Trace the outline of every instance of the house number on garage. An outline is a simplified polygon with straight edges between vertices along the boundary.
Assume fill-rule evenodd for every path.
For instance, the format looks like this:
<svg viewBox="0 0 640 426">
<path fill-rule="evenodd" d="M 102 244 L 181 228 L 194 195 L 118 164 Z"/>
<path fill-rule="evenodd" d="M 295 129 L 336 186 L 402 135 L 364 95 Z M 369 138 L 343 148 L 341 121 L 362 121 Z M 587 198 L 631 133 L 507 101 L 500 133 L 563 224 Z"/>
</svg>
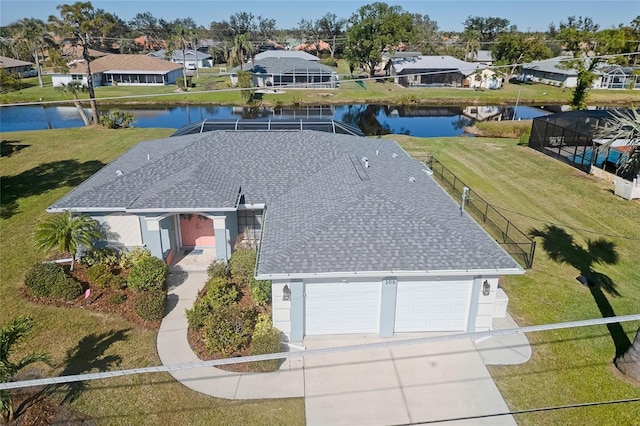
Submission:
<svg viewBox="0 0 640 426">
<path fill-rule="evenodd" d="M 397 283 L 397 279 L 393 279 L 389 278 L 390 279 L 383 279 L 383 285 L 386 286 L 395 286 Z"/>
</svg>

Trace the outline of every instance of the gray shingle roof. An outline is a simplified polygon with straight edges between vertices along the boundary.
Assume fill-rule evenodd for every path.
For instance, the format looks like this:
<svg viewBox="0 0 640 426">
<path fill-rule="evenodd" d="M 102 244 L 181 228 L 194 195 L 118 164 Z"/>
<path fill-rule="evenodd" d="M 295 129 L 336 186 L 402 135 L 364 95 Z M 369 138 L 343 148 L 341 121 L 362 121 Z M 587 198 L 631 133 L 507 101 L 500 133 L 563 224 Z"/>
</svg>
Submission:
<svg viewBox="0 0 640 426">
<path fill-rule="evenodd" d="M 456 58 L 449 56 L 413 56 L 411 57 L 394 57 L 390 59 L 393 67 L 396 73 L 400 75 L 403 71 L 410 72 L 415 72 L 415 70 L 458 70 L 465 75 L 469 75 L 479 69 L 487 68 L 481 64 L 462 61 Z"/>
<path fill-rule="evenodd" d="M 255 74 L 278 74 L 293 73 L 295 69 L 295 73 L 302 73 L 306 72 L 315 73 L 321 72 L 327 74 L 335 73 L 335 70 L 328 66 L 323 64 L 298 58 L 286 58 L 266 57 L 253 63 L 249 62 L 243 66 L 243 70 L 251 71 Z M 236 73 L 239 69 L 239 68 L 238 66 L 231 71 Z"/>
<path fill-rule="evenodd" d="M 254 59 L 257 61 L 266 58 L 282 58 L 280 59 L 289 58 L 297 58 L 310 61 L 319 61 L 318 57 L 307 52 L 302 51 L 282 50 L 268 50 L 263 52 L 256 54 Z"/>
<path fill-rule="evenodd" d="M 514 260 L 466 214 L 461 214 L 458 204 L 443 191 L 425 171 L 425 166 L 408 155 L 393 141 L 311 131 L 213 131 L 202 134 L 183 136 L 141 143 L 107 166 L 53 205 L 54 209 L 149 209 L 160 212 L 165 209 L 190 208 L 234 207 L 240 188 L 247 204 L 267 204 L 258 269 L 259 275 L 340 272 L 483 270 L 520 269 Z M 363 157 L 367 157 L 369 167 L 365 167 Z"/>
</svg>

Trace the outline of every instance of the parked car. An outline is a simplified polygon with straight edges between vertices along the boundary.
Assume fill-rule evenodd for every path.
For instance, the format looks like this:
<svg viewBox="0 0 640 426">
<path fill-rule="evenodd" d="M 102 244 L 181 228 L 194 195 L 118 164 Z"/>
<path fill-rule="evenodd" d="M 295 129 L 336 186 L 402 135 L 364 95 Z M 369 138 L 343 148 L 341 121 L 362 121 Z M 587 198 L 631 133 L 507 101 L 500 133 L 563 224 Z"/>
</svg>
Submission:
<svg viewBox="0 0 640 426">
<path fill-rule="evenodd" d="M 188 69 L 186 70 L 196 70 L 196 65 L 194 64 L 188 64 L 186 68 Z"/>
</svg>

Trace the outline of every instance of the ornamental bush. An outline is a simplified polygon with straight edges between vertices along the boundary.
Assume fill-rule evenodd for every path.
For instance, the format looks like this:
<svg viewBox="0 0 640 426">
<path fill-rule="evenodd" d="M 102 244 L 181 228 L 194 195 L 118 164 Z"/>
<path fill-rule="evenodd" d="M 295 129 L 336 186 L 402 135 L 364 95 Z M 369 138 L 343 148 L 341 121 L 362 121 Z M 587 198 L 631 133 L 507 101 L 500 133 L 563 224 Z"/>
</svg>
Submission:
<svg viewBox="0 0 640 426">
<path fill-rule="evenodd" d="M 230 259 L 230 266 L 232 278 L 237 285 L 242 286 L 248 286 L 253 278 L 254 274 L 256 258 L 256 250 L 244 248 L 245 249 L 238 249 L 234 251 Z"/>
<path fill-rule="evenodd" d="M 50 295 L 52 298 L 59 299 L 66 301 L 70 301 L 75 299 L 80 296 L 83 292 L 82 284 L 78 281 L 71 277 L 68 277 L 64 280 L 60 280 L 55 283 L 51 289 L 51 293 Z"/>
<path fill-rule="evenodd" d="M 205 294 L 197 299 L 192 309 L 187 309 L 186 313 L 189 325 L 191 329 L 199 330 L 203 327 L 206 320 L 210 313 L 219 306 L 228 306 L 236 303 L 239 296 L 238 288 L 226 278 L 220 277 L 212 278 L 206 285 L 205 290 Z"/>
<path fill-rule="evenodd" d="M 211 278 L 216 278 L 220 277 L 229 278 L 230 276 L 230 266 L 228 262 L 220 260 L 214 260 L 207 269 L 208 277 Z"/>
<path fill-rule="evenodd" d="M 58 283 L 66 283 L 67 279 L 67 276 L 63 268 L 59 264 L 53 263 L 38 263 L 31 267 L 27 272 L 25 276 L 25 284 L 29 293 L 34 296 L 39 297 L 50 297 L 54 286 Z"/>
<path fill-rule="evenodd" d="M 100 249 L 96 249 L 89 251 L 82 256 L 81 263 L 88 266 L 92 266 L 100 264 L 112 267 L 118 264 L 120 260 L 120 252 L 116 249 L 112 247 L 105 247 Z"/>
<path fill-rule="evenodd" d="M 127 295 L 124 293 L 114 293 L 110 295 L 108 300 L 110 305 L 116 305 L 124 303 L 127 299 Z"/>
<path fill-rule="evenodd" d="M 151 253 L 148 249 L 141 247 L 137 247 L 129 251 L 125 251 L 121 253 L 120 260 L 120 265 L 122 268 L 131 269 L 134 265 L 138 263 L 143 259 L 151 257 Z"/>
<path fill-rule="evenodd" d="M 165 291 L 160 289 L 151 289 L 149 290 L 140 292 L 136 295 L 134 303 L 134 308 L 137 315 L 143 320 L 150 321 L 160 320 L 164 315 L 167 295 Z"/>
<path fill-rule="evenodd" d="M 254 301 L 258 304 L 264 305 L 271 303 L 271 280 L 256 280 L 251 276 L 250 285 L 251 295 Z"/>
<path fill-rule="evenodd" d="M 155 290 L 164 290 L 166 285 L 167 273 L 168 273 L 166 264 L 161 259 L 154 257 L 145 257 L 132 267 L 128 277 L 128 285 L 134 290 L 140 292 Z"/>
<path fill-rule="evenodd" d="M 256 324 L 252 340 L 252 349 L 251 354 L 254 355 L 277 353 L 281 351 L 281 331 L 272 326 L 271 318 L 267 315 L 261 313 Z M 259 361 L 251 363 L 252 371 L 269 372 L 278 370 L 281 359 Z"/>
<path fill-rule="evenodd" d="M 212 354 L 220 354 L 226 357 L 230 356 L 248 347 L 254 330 L 256 318 L 256 311 L 251 308 L 242 308 L 237 305 L 220 306 L 212 311 L 204 323 L 203 332 L 203 337 L 207 350 Z"/>
</svg>

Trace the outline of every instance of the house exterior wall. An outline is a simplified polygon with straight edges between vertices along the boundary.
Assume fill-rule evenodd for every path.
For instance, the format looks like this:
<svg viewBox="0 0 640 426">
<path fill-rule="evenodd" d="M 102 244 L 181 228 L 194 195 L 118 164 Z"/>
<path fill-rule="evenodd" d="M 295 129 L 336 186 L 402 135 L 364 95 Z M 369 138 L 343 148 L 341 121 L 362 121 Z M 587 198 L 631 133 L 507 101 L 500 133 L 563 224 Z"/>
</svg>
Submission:
<svg viewBox="0 0 640 426">
<path fill-rule="evenodd" d="M 80 81 L 83 85 L 87 86 L 87 79 L 85 74 L 74 74 L 52 74 L 52 87 L 61 87 L 64 83 L 64 85 L 68 84 L 72 81 Z M 101 86 L 102 74 L 100 73 L 93 73 L 92 78 L 94 87 Z"/>
</svg>

